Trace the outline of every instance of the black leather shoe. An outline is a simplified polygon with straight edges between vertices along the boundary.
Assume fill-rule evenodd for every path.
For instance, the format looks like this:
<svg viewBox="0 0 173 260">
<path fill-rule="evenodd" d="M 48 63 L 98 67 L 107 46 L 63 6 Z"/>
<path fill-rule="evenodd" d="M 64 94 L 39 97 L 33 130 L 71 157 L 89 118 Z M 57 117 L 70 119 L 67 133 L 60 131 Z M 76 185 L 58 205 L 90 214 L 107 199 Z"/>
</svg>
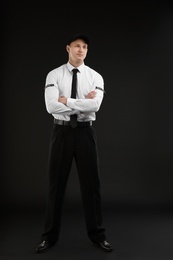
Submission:
<svg viewBox="0 0 173 260">
<path fill-rule="evenodd" d="M 36 249 L 36 253 L 40 253 L 44 252 L 55 244 L 56 243 L 51 243 L 45 240 L 43 241 L 38 245 Z"/>
<path fill-rule="evenodd" d="M 107 240 L 105 240 L 100 242 L 96 242 L 93 244 L 102 250 L 106 252 L 112 252 L 113 250 L 113 248 Z"/>
</svg>

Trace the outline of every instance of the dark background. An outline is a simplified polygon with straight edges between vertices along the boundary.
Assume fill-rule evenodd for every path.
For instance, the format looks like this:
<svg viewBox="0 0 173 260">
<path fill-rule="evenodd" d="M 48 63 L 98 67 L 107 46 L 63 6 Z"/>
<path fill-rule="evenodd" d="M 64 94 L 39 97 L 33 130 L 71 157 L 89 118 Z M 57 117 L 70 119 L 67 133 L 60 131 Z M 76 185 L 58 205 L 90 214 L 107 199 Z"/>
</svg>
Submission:
<svg viewBox="0 0 173 260">
<path fill-rule="evenodd" d="M 40 258 L 41 259 L 83 260 L 94 259 L 139 260 L 143 259 L 152 260 L 172 260 L 173 222 L 173 175 L 173 104 L 173 4 L 168 1 L 150 1 L 118 1 L 121 3 L 105 3 L 42 1 L 1 1 L 1 129 L 1 136 L 0 223 L 0 259 L 17 260 Z M 108 256 L 91 246 L 87 238 L 82 210 L 80 190 L 75 165 L 73 165 L 67 188 L 62 227 L 61 238 L 57 246 L 42 256 L 35 255 L 35 248 L 43 231 L 45 201 L 47 189 L 47 160 L 50 134 L 53 122 L 53 117 L 47 113 L 44 100 L 44 88 L 46 76 L 49 71 L 67 62 L 67 54 L 65 48 L 67 39 L 75 32 L 86 33 L 91 37 L 91 43 L 85 63 L 103 75 L 106 93 L 94 126 L 97 132 L 100 161 L 100 169 L 104 216 L 108 237 L 115 250 Z"/>
<path fill-rule="evenodd" d="M 99 72 L 104 77 L 106 94 L 94 125 L 97 131 L 103 199 L 103 203 L 116 207 L 116 205 L 172 206 L 173 200 L 173 178 L 172 174 L 173 144 L 173 112 L 172 108 L 173 80 L 172 74 L 173 64 L 173 7 L 171 3 L 166 1 L 152 1 L 122 2 L 113 6 L 105 3 L 93 7 L 93 4 L 72 2 L 59 6 L 58 2 L 43 2 L 39 4 L 29 1 L 17 2 L 3 1 L 1 11 L 2 26 L 1 41 L 1 62 L 2 66 L 1 87 L 1 109 L 2 164 L 1 176 L 2 206 L 9 208 L 36 208 L 42 210 L 44 206 L 47 180 L 46 170 L 50 132 L 52 127 L 53 117 L 46 112 L 44 100 L 44 86 L 47 73 L 51 70 L 67 62 L 67 54 L 65 49 L 66 41 L 73 33 L 79 32 L 88 34 L 91 39 L 91 45 L 85 63 Z M 66 198 L 68 202 L 80 202 L 80 193 L 77 175 L 74 164 L 67 187 Z"/>
</svg>

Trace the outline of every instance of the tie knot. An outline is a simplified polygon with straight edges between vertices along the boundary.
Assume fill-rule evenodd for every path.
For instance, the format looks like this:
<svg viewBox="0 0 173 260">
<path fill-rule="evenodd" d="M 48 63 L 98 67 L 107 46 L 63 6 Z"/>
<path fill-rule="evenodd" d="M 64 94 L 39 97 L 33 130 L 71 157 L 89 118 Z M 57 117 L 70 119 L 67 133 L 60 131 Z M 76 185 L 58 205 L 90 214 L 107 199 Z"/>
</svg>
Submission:
<svg viewBox="0 0 173 260">
<path fill-rule="evenodd" d="M 72 70 L 73 72 L 73 74 L 77 74 L 78 71 L 80 71 L 76 68 Z"/>
</svg>

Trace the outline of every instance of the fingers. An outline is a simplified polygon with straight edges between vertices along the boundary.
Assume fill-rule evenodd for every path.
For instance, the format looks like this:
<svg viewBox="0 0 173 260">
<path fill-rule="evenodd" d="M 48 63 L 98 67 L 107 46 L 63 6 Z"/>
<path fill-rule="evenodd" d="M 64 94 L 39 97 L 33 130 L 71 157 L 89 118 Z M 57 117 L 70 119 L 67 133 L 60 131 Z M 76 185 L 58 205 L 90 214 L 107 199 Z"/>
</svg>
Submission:
<svg viewBox="0 0 173 260">
<path fill-rule="evenodd" d="M 85 97 L 91 99 L 95 98 L 96 94 L 96 91 L 92 91 L 88 93 Z"/>
<path fill-rule="evenodd" d="M 65 96 L 61 96 L 58 98 L 58 102 L 65 104 L 67 103 L 67 98 Z"/>
</svg>

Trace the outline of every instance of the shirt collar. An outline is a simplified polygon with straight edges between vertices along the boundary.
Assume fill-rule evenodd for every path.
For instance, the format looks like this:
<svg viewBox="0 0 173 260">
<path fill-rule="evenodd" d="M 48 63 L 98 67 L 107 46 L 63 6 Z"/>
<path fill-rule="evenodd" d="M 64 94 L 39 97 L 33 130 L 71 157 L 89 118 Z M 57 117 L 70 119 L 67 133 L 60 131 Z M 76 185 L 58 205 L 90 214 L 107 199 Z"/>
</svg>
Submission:
<svg viewBox="0 0 173 260">
<path fill-rule="evenodd" d="M 75 67 L 73 67 L 68 61 L 67 66 L 68 69 L 71 73 L 72 69 L 76 68 Z M 78 67 L 77 68 L 79 71 L 79 72 L 83 72 L 82 71 L 84 68 L 85 64 L 84 63 Z"/>
</svg>

